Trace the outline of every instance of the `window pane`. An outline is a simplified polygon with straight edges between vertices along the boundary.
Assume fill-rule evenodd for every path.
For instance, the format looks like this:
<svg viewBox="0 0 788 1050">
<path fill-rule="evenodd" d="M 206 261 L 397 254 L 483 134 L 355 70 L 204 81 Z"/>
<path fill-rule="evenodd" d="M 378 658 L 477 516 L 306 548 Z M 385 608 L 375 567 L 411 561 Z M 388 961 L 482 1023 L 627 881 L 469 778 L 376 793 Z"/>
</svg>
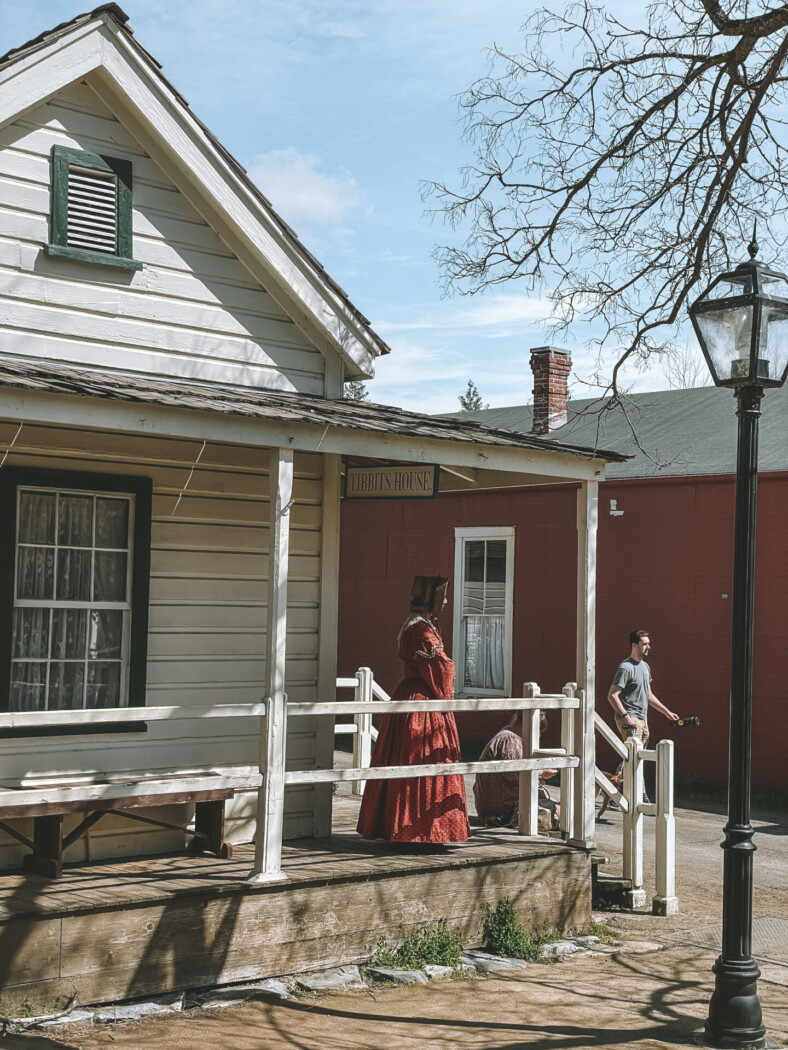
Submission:
<svg viewBox="0 0 788 1050">
<path fill-rule="evenodd" d="M 126 548 L 128 544 L 128 532 L 129 504 L 127 500 L 97 497 L 96 502 L 96 535 L 95 546 L 102 548 Z"/>
<path fill-rule="evenodd" d="M 18 538 L 20 543 L 45 544 L 55 544 L 55 517 L 56 497 L 55 493 L 32 492 L 24 491 L 20 494 Z"/>
<path fill-rule="evenodd" d="M 86 646 L 88 618 L 89 614 L 88 610 L 78 609 L 54 609 L 53 614 L 51 656 L 55 659 L 84 659 Z"/>
<path fill-rule="evenodd" d="M 57 599 L 65 601 L 90 601 L 90 586 L 91 550 L 60 549 L 58 553 L 57 574 Z"/>
<path fill-rule="evenodd" d="M 88 664 L 87 708 L 116 707 L 120 706 L 120 664 L 116 662 L 95 661 Z"/>
<path fill-rule="evenodd" d="M 487 569 L 486 578 L 488 583 L 504 583 L 506 576 L 506 540 L 491 540 L 486 543 L 487 550 L 486 553 L 486 565 Z"/>
<path fill-rule="evenodd" d="M 465 622 L 465 657 L 464 680 L 465 688 L 472 687 L 501 690 L 504 686 L 504 648 L 505 626 L 503 617 L 479 616 L 469 616 Z"/>
<path fill-rule="evenodd" d="M 46 685 L 47 663 L 17 662 L 12 663 L 9 711 L 41 711 L 46 709 Z"/>
<path fill-rule="evenodd" d="M 127 554 L 123 553 L 97 551 L 95 555 L 95 568 L 93 601 L 124 601 L 126 597 Z"/>
<path fill-rule="evenodd" d="M 72 662 L 52 663 L 50 667 L 49 710 L 63 710 L 82 709 L 84 695 L 84 662 Z"/>
<path fill-rule="evenodd" d="M 14 658 L 37 658 L 45 660 L 48 656 L 50 613 L 49 609 L 43 608 L 19 608 L 14 610 L 12 636 L 12 654 Z"/>
<path fill-rule="evenodd" d="M 49 599 L 53 598 L 54 562 L 55 549 L 51 547 L 20 547 L 18 551 L 17 568 L 17 597 L 21 599 Z"/>
<path fill-rule="evenodd" d="M 484 598 L 484 585 L 481 581 L 477 583 L 465 583 L 463 594 L 462 611 L 463 616 L 470 615 L 483 614 L 485 605 Z"/>
<path fill-rule="evenodd" d="M 123 627 L 123 612 L 111 610 L 98 610 L 91 613 L 91 623 L 88 656 L 88 660 L 97 660 L 120 659 Z"/>
<path fill-rule="evenodd" d="M 503 616 L 505 612 L 506 602 L 506 594 L 505 583 L 489 583 L 486 589 L 484 604 L 484 611 L 485 615 L 498 616 Z"/>
<path fill-rule="evenodd" d="M 466 582 L 481 582 L 484 578 L 484 555 L 485 541 L 466 541 L 465 546 L 465 570 L 464 577 Z"/>
<path fill-rule="evenodd" d="M 61 495 L 59 499 L 58 530 L 58 543 L 62 545 L 88 547 L 92 546 L 92 531 L 93 497 L 80 495 Z"/>
</svg>

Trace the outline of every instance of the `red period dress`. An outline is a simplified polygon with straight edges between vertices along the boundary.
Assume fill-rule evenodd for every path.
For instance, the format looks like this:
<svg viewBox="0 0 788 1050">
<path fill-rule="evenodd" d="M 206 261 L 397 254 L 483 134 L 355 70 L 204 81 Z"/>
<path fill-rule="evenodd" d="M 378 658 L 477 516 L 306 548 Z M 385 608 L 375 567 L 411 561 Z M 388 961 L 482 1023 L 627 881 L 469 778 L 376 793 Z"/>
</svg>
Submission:
<svg viewBox="0 0 788 1050">
<path fill-rule="evenodd" d="M 367 780 L 357 827 L 358 833 L 368 839 L 382 838 L 390 841 L 436 843 L 467 840 L 470 833 L 462 774 L 401 779 Z M 450 712 L 416 712 L 408 714 L 393 714 L 383 716 L 371 761 L 372 766 L 442 763 L 460 761 L 460 748 L 454 715 Z M 419 615 L 412 615 L 400 632 L 398 654 L 403 663 L 403 676 L 392 694 L 391 700 L 451 699 L 453 695 L 454 665 L 445 653 L 437 625 Z"/>
</svg>

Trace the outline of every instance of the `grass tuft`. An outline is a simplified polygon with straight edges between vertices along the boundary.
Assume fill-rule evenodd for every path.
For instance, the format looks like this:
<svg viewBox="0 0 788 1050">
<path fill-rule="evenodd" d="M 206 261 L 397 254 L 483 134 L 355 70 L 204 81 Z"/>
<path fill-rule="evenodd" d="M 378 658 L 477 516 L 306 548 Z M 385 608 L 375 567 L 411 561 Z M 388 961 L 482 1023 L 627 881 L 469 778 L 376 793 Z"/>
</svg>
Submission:
<svg viewBox="0 0 788 1050">
<path fill-rule="evenodd" d="M 422 969 L 427 965 L 459 966 L 464 945 L 458 932 L 450 930 L 446 918 L 441 918 L 433 928 L 425 925 L 405 936 L 404 940 L 397 946 L 391 944 L 381 937 L 368 965 L 406 969 Z"/>
<path fill-rule="evenodd" d="M 555 931 L 545 934 L 533 934 L 528 932 L 519 921 L 514 906 L 509 898 L 503 898 L 493 909 L 488 903 L 482 930 L 485 948 L 493 954 L 513 958 L 535 961 L 539 958 L 541 946 L 549 940 L 555 940 L 558 935 Z"/>
<path fill-rule="evenodd" d="M 602 922 L 591 921 L 580 929 L 574 936 L 597 936 L 603 943 L 611 938 L 618 939 L 618 932 L 606 924 Z"/>
</svg>

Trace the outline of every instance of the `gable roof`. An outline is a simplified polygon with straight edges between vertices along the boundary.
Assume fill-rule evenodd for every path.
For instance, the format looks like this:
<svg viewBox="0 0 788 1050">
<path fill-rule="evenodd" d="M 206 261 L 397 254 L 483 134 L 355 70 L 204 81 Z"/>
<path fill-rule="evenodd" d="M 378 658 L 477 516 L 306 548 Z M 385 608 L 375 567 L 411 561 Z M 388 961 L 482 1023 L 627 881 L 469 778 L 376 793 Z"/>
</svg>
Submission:
<svg viewBox="0 0 788 1050">
<path fill-rule="evenodd" d="M 163 76 L 160 64 L 137 42 L 128 24 L 128 17 L 118 5 L 110 2 L 69 20 L 0 56 L 0 128 L 77 80 L 85 79 L 102 95 L 102 87 L 120 105 L 134 135 L 148 139 L 143 145 L 181 187 L 199 181 L 201 203 L 210 201 L 209 221 L 216 220 L 220 233 L 256 267 L 260 280 L 324 353 L 336 353 L 344 361 L 347 378 L 367 378 L 374 374 L 374 360 L 391 349 L 373 330 L 369 322 L 273 208 L 243 168 L 189 108 L 187 101 Z"/>
<path fill-rule="evenodd" d="M 635 393 L 628 396 L 626 414 L 622 408 L 599 414 L 603 402 L 597 399 L 574 400 L 569 403 L 567 424 L 550 432 L 550 438 L 594 448 L 597 444 L 624 450 L 632 454 L 631 459 L 608 464 L 606 479 L 734 474 L 736 467 L 737 420 L 733 395 L 715 387 Z M 766 390 L 761 408 L 759 472 L 788 470 L 788 388 Z M 520 433 L 530 433 L 532 426 L 532 405 L 521 405 L 451 414 L 451 418 L 467 420 Z"/>
</svg>

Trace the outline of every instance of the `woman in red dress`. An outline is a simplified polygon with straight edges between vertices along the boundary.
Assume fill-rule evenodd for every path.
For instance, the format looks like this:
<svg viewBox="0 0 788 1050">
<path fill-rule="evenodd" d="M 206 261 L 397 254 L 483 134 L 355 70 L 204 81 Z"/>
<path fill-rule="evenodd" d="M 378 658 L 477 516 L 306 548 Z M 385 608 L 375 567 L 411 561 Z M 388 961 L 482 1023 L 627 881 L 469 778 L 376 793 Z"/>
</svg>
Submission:
<svg viewBox="0 0 788 1050">
<path fill-rule="evenodd" d="M 382 838 L 394 842 L 439 843 L 466 841 L 470 833 L 463 777 L 454 775 L 366 781 L 357 828 L 359 834 L 368 839 Z M 452 699 L 454 684 L 454 664 L 445 653 L 437 617 L 446 600 L 447 579 L 440 576 L 416 576 L 412 589 L 411 612 L 398 635 L 398 654 L 403 664 L 403 676 L 392 694 L 391 700 Z M 460 761 L 460 748 L 454 715 L 450 712 L 415 712 L 383 716 L 371 761 L 372 766 L 445 763 Z"/>
</svg>

